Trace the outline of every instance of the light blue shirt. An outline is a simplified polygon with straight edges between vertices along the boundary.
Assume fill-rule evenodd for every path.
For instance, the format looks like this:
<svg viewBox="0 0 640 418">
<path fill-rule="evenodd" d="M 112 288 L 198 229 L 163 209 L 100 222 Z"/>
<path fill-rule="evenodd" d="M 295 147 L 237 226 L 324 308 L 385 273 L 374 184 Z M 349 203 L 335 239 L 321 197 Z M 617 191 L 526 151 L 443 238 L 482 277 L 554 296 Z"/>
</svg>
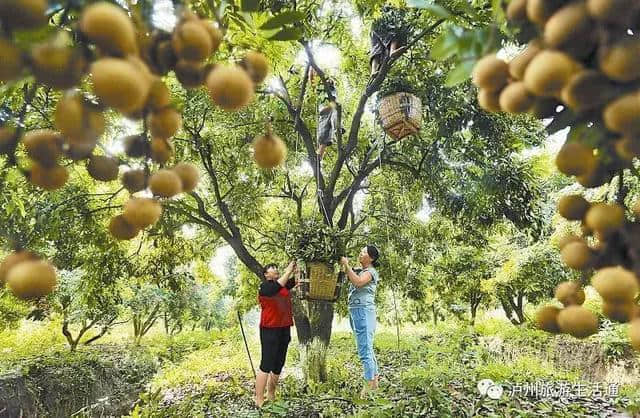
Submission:
<svg viewBox="0 0 640 418">
<path fill-rule="evenodd" d="M 366 271 L 372 275 L 372 279 L 365 285 L 359 288 L 354 285 L 350 282 L 348 294 L 348 303 L 349 307 L 375 307 L 375 296 L 377 284 L 379 277 L 377 270 L 373 267 L 369 267 L 360 271 L 359 276 L 363 275 Z"/>
</svg>

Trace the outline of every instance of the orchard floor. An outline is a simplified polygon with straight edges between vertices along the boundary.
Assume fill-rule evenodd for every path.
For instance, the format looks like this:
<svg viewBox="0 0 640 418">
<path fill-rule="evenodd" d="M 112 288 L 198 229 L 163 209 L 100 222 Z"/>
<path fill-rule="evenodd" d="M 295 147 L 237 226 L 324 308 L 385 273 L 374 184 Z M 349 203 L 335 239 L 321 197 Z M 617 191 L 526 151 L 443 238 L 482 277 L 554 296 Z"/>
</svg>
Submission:
<svg viewBox="0 0 640 418">
<path fill-rule="evenodd" d="M 105 403 L 126 405 L 117 415 L 136 417 L 414 417 L 422 416 L 445 417 L 547 417 L 640 416 L 640 389 L 637 366 L 640 360 L 626 348 L 621 327 L 581 342 L 564 336 L 555 337 L 524 327 L 516 327 L 505 321 L 488 318 L 474 328 L 452 321 L 437 325 L 425 324 L 402 328 L 399 348 L 394 327 L 381 326 L 376 336 L 375 348 L 381 369 L 381 389 L 373 396 L 361 400 L 358 395 L 362 386 L 361 368 L 351 333 L 338 326 L 329 349 L 327 383 L 304 384 L 297 345 L 293 337 L 277 400 L 258 411 L 252 404 L 253 378 L 238 327 L 216 332 L 188 331 L 168 339 L 159 328 L 144 339 L 142 349 L 127 345 L 128 329 L 118 329 L 98 346 L 64 354 L 64 341 L 56 334 L 50 335 L 43 324 L 26 338 L 17 338 L 20 331 L 0 333 L 0 383 L 17 365 L 35 381 L 30 390 L 44 387 L 49 404 L 40 407 L 36 416 L 114 416 Z M 100 375 L 93 379 L 104 379 L 110 367 L 118 368 L 120 374 L 110 376 L 114 390 L 85 391 L 81 388 L 93 382 L 84 375 Z M 259 362 L 259 345 L 255 326 L 249 325 L 246 329 L 254 365 Z M 482 395 L 477 386 L 481 379 L 491 379 L 494 383 L 492 394 L 503 392 L 496 400 Z M 63 404 L 77 396 L 86 396 L 81 408 Z M 601 355 L 580 357 L 579 353 L 596 352 Z M 624 358 L 628 367 L 613 366 Z M 565 355 L 557 347 L 569 347 Z M 593 374 L 599 367 L 607 372 Z M 592 393 L 598 387 L 602 393 Z"/>
<path fill-rule="evenodd" d="M 157 374 L 131 416 L 158 417 L 248 417 L 267 416 L 290 417 L 410 417 L 414 416 L 453 417 L 482 416 L 509 417 L 560 416 L 564 417 L 633 416 L 640 400 L 640 386 L 622 382 L 638 382 L 634 376 L 614 376 L 618 381 L 595 380 L 588 373 L 554 366 L 545 351 L 552 337 L 536 330 L 520 329 L 506 322 L 491 320 L 475 329 L 455 323 L 443 324 L 435 328 L 429 325 L 402 329 L 399 349 L 394 327 L 383 327 L 376 335 L 375 347 L 381 370 L 381 387 L 378 393 L 366 399 L 358 398 L 363 382 L 353 339 L 349 331 L 334 332 L 328 356 L 328 382 L 306 385 L 302 377 L 297 346 L 293 338 L 278 397 L 275 402 L 267 403 L 260 413 L 252 404 L 252 374 L 241 339 L 215 343 L 212 347 L 192 353 L 181 362 L 165 368 Z M 504 391 L 498 400 L 480 394 L 477 386 L 481 379 L 490 379 Z M 493 337 L 503 337 L 506 345 L 515 342 L 516 355 L 510 354 L 508 359 L 495 354 L 495 348 L 490 347 Z M 249 338 L 254 365 L 259 361 L 259 347 L 255 333 L 250 332 Z M 601 394 L 591 392 L 599 387 Z M 573 340 L 569 344 L 582 344 Z"/>
</svg>

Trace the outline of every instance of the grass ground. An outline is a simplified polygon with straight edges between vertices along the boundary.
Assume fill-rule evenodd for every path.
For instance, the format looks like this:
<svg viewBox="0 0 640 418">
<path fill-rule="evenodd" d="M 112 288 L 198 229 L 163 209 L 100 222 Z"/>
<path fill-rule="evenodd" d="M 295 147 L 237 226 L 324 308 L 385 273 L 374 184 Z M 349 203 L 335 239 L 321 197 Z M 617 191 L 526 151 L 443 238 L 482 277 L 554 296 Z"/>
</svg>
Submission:
<svg viewBox="0 0 640 418">
<path fill-rule="evenodd" d="M 594 380 L 588 366 L 562 367 L 548 351 L 565 337 L 555 337 L 524 327 L 516 327 L 505 321 L 487 318 L 474 328 L 455 322 L 445 322 L 436 327 L 423 325 L 402 328 L 399 347 L 394 327 L 381 326 L 375 341 L 375 348 L 381 369 L 381 390 L 370 398 L 360 399 L 358 395 L 362 386 L 361 368 L 351 333 L 339 325 L 334 333 L 328 356 L 328 382 L 308 384 L 304 382 L 295 336 L 291 344 L 278 397 L 260 412 L 252 406 L 253 376 L 238 327 L 219 332 L 193 331 L 168 338 L 161 329 L 155 329 L 144 339 L 142 348 L 132 347 L 129 327 L 119 327 L 98 346 L 81 350 L 79 354 L 65 354 L 65 343 L 56 324 L 28 324 L 19 330 L 0 333 L 0 372 L 20 368 L 27 370 L 46 356 L 52 368 L 59 368 L 74 356 L 84 356 L 90 360 L 85 367 L 95 367 L 95 355 L 110 347 L 110 356 L 115 351 L 138 353 L 156 362 L 155 371 L 150 378 L 146 369 L 147 385 L 129 416 L 134 417 L 200 417 L 315 416 L 329 417 L 346 416 L 359 417 L 432 416 L 436 417 L 496 416 L 567 416 L 607 416 L 627 409 L 632 413 L 640 411 L 640 385 L 619 384 L 617 394 L 609 393 L 609 384 L 617 381 Z M 597 343 L 603 351 L 611 350 L 613 358 L 620 350 L 617 333 L 613 331 L 584 342 L 568 341 L 576 353 Z M 476 385 L 483 379 L 490 379 L 503 389 L 503 395 L 494 400 L 480 393 Z M 259 343 L 255 326 L 246 325 L 252 359 L 256 368 L 259 361 Z M 491 345 L 496 339 L 511 347 L 509 356 L 499 355 Z M 590 392 L 601 383 L 602 396 Z"/>
<path fill-rule="evenodd" d="M 565 370 L 556 367 L 542 355 L 536 355 L 530 350 L 508 361 L 494 356 L 479 340 L 483 336 L 475 330 L 451 322 L 428 330 L 424 327 L 403 328 L 399 346 L 394 329 L 383 327 L 376 335 L 375 347 L 381 370 L 381 389 L 376 395 L 362 400 L 358 395 L 363 383 L 352 334 L 344 331 L 334 333 L 328 357 L 328 382 L 306 385 L 301 377 L 297 347 L 292 343 L 283 375 L 282 385 L 277 401 L 266 404 L 262 416 L 352 416 L 356 417 L 429 416 L 497 416 L 604 416 L 623 411 L 640 388 L 628 385 L 618 387 L 619 395 L 606 392 L 599 396 L 590 396 L 596 382 L 585 380 L 579 370 Z M 221 417 L 226 416 L 261 416 L 252 404 L 252 373 L 240 337 L 193 353 L 180 362 L 164 369 L 156 375 L 132 416 L 154 417 L 169 416 Z M 549 336 L 534 330 L 511 329 L 511 325 L 503 322 L 499 329 L 494 322 L 482 330 L 488 334 L 493 327 L 493 334 L 507 333 L 520 344 L 548 342 Z M 503 388 L 504 394 L 499 400 L 493 400 L 478 393 L 477 384 L 481 379 L 490 379 Z M 259 346 L 255 335 L 250 335 L 250 349 L 255 363 L 259 360 Z M 557 393 L 544 394 L 539 397 L 531 393 L 537 381 L 538 387 L 554 388 Z M 599 382 L 608 391 L 610 382 Z M 562 399 L 562 395 L 572 395 L 571 399 Z"/>
</svg>

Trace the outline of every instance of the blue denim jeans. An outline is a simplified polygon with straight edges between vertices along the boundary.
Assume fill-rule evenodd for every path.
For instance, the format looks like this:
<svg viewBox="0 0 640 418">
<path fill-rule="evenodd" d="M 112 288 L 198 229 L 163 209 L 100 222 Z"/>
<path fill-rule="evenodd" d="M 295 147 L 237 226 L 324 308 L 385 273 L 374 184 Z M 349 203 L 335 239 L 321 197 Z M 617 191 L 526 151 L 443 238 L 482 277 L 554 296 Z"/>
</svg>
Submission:
<svg viewBox="0 0 640 418">
<path fill-rule="evenodd" d="M 378 367 L 377 362 L 373 348 L 374 337 L 376 326 L 376 316 L 375 307 L 349 307 L 350 317 L 350 324 L 355 336 L 358 354 L 364 368 L 364 378 L 369 381 L 373 380 L 378 373 Z"/>
</svg>

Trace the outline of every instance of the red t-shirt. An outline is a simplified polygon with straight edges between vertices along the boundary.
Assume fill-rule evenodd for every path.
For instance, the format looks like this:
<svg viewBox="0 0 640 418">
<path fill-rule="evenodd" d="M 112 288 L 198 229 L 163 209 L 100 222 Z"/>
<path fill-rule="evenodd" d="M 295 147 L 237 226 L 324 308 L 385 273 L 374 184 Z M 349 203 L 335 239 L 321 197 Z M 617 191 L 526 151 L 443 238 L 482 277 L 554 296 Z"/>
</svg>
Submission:
<svg viewBox="0 0 640 418">
<path fill-rule="evenodd" d="M 290 292 L 288 288 L 280 286 L 280 284 L 274 281 L 266 281 L 261 285 L 258 298 L 261 308 L 261 314 L 260 327 L 267 328 L 289 327 L 293 325 L 292 305 Z"/>
</svg>

